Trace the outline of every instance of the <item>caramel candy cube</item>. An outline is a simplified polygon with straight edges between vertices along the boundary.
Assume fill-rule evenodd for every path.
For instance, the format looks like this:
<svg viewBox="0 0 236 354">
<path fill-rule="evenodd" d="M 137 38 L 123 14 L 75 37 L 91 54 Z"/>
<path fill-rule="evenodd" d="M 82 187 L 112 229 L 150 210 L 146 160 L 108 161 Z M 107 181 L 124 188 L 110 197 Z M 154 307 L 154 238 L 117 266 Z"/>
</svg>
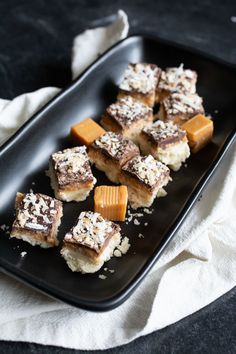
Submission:
<svg viewBox="0 0 236 354">
<path fill-rule="evenodd" d="M 125 217 L 126 213 L 128 196 L 127 187 L 125 186 L 99 186 L 95 188 L 94 199 L 94 211 L 99 213 L 106 219 L 114 221 L 125 221 Z"/>
<path fill-rule="evenodd" d="M 187 136 L 191 150 L 193 153 L 197 152 L 210 142 L 212 138 L 213 132 L 213 121 L 201 114 L 198 114 L 181 126 L 182 129 L 186 130 Z"/>
<path fill-rule="evenodd" d="M 72 140 L 76 143 L 77 143 L 88 146 L 92 144 L 96 139 L 103 135 L 106 131 L 99 125 L 93 120 L 89 118 L 87 118 L 81 122 L 71 127 L 70 135 L 71 135 Z"/>
</svg>

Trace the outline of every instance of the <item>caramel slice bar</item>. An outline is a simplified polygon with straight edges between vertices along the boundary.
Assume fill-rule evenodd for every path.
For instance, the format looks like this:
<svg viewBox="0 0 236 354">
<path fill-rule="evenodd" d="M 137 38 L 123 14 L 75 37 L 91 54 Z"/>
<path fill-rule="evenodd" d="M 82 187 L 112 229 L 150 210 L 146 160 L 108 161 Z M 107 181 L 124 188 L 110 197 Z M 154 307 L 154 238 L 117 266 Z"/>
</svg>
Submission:
<svg viewBox="0 0 236 354">
<path fill-rule="evenodd" d="M 153 119 L 153 113 L 152 108 L 145 105 L 139 101 L 134 99 L 130 96 L 126 96 L 115 103 L 111 104 L 106 110 L 101 120 L 101 124 L 106 130 L 111 131 L 122 134 L 125 137 L 134 141 L 135 142 L 142 128 L 148 124 L 152 123 Z"/>
<path fill-rule="evenodd" d="M 165 71 L 162 71 L 158 85 L 156 91 L 156 102 L 160 102 L 172 93 L 177 92 L 185 94 L 194 94 L 196 91 L 197 73 L 191 70 L 183 68 L 183 63 L 178 67 L 167 68 Z"/>
<path fill-rule="evenodd" d="M 196 94 L 191 94 L 173 93 L 162 101 L 157 117 L 164 121 L 171 121 L 176 124 L 181 125 L 194 116 L 200 113 L 204 113 L 204 109 L 202 103 L 202 98 Z"/>
<path fill-rule="evenodd" d="M 182 125 L 182 129 L 186 130 L 190 148 L 193 153 L 197 152 L 205 146 L 211 141 L 213 134 L 214 127 L 213 125 L 213 121 L 206 117 L 200 114 L 194 117 Z"/>
<path fill-rule="evenodd" d="M 71 140 L 76 144 L 84 145 L 88 146 L 92 144 L 94 140 L 98 138 L 105 133 L 105 130 L 98 124 L 93 120 L 89 118 L 87 118 L 81 122 L 71 127 L 70 136 L 71 134 Z"/>
<path fill-rule="evenodd" d="M 161 70 L 155 64 L 139 63 L 134 64 L 129 64 L 126 70 L 125 69 L 124 77 L 119 87 L 118 99 L 128 95 L 136 99 L 153 108 L 155 101 L 155 93 L 158 81 L 160 76 Z"/>
<path fill-rule="evenodd" d="M 108 132 L 96 140 L 89 148 L 89 154 L 90 160 L 99 170 L 103 171 L 110 180 L 115 183 L 119 183 L 119 176 L 121 168 L 125 163 L 133 157 L 139 154 L 139 150 L 137 146 L 130 140 L 123 138 L 121 134 L 117 134 L 113 132 Z"/>
<path fill-rule="evenodd" d="M 142 153 L 146 155 L 150 154 L 157 159 L 163 163 L 169 166 L 172 170 L 176 171 L 180 168 L 182 163 L 190 156 L 190 152 L 187 139 L 185 130 L 182 129 L 176 125 L 171 122 L 165 122 L 158 120 L 149 127 L 143 129 L 140 135 L 139 139 L 139 143 Z"/>
<path fill-rule="evenodd" d="M 58 199 L 69 202 L 70 201 L 82 201 L 86 199 L 90 192 L 94 187 L 96 180 L 93 175 L 91 169 L 88 156 L 86 150 L 85 145 L 80 147 L 76 147 L 57 152 L 52 155 L 49 166 L 49 176 L 51 180 L 51 185 L 54 190 L 55 195 Z"/>
<path fill-rule="evenodd" d="M 94 199 L 94 211 L 99 213 L 105 218 L 109 220 L 118 221 L 125 221 L 125 217 L 126 213 L 128 196 L 127 187 L 125 186 L 99 186 L 95 188 Z"/>
<path fill-rule="evenodd" d="M 38 245 L 44 248 L 52 247 L 58 245 L 57 235 L 59 226 L 61 222 L 61 218 L 63 214 L 62 204 L 61 202 L 46 195 L 35 193 L 31 193 L 23 194 L 18 192 L 16 196 L 15 206 L 16 212 L 16 217 L 12 227 L 10 237 L 13 237 L 24 240 L 32 245 Z"/>
<path fill-rule="evenodd" d="M 120 175 L 120 183 L 126 185 L 128 189 L 128 198 L 133 209 L 140 207 L 150 207 L 156 197 L 164 196 L 166 193 L 163 187 L 167 185 L 170 179 L 169 175 L 170 171 L 168 167 L 163 164 L 155 159 L 150 155 L 146 156 L 137 156 L 132 159 L 125 164 L 122 168 L 122 172 Z"/>
<path fill-rule="evenodd" d="M 114 249 L 119 245 L 121 237 L 120 232 L 120 226 L 110 221 L 105 220 L 99 213 L 94 213 L 89 211 L 87 212 L 82 212 L 79 216 L 77 224 L 65 235 L 61 252 L 61 254 L 66 261 L 69 268 L 73 271 L 84 273 L 93 273 L 99 270 L 103 265 L 107 261 L 112 257 Z"/>
</svg>

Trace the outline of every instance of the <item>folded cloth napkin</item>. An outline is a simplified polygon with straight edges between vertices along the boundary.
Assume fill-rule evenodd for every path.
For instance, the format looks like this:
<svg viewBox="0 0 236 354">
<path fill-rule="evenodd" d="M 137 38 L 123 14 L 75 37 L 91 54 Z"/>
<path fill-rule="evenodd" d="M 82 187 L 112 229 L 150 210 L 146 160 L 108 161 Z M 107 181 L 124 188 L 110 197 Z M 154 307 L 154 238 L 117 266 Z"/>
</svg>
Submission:
<svg viewBox="0 0 236 354">
<path fill-rule="evenodd" d="M 183 225 L 151 272 L 134 293 L 123 305 L 107 313 L 93 313 L 77 309 L 50 298 L 35 291 L 3 274 L 0 274 L 0 339 L 4 340 L 27 341 L 79 349 L 102 349 L 120 345 L 173 323 L 205 306 L 232 288 L 236 283 L 236 226 L 235 222 L 236 208 L 236 145 L 235 143 L 204 192 L 201 200 L 195 205 Z M 125 37 L 128 31 L 127 16 L 123 11 L 119 11 L 116 21 L 107 28 L 100 28 L 87 31 L 75 38 L 74 42 L 72 67 L 74 78 L 104 50 L 119 39 Z M 35 92 L 19 96 L 12 101 L 0 100 L 0 142 L 5 141 L 36 111 L 54 95 L 58 92 L 58 88 L 45 88 Z"/>
</svg>

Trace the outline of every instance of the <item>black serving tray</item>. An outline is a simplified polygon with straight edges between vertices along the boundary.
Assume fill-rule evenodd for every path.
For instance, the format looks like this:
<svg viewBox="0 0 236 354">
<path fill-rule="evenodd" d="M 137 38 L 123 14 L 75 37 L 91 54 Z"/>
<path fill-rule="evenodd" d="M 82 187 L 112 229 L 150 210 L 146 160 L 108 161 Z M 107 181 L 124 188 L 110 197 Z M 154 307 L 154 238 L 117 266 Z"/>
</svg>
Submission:
<svg viewBox="0 0 236 354">
<path fill-rule="evenodd" d="M 134 35 L 120 42 L 109 50 L 92 65 L 76 80 L 28 121 L 0 150 L 0 224 L 12 225 L 14 217 L 14 199 L 17 191 L 26 192 L 30 189 L 53 196 L 48 179 L 45 175 L 49 157 L 55 151 L 70 146 L 68 135 L 71 125 L 87 117 L 91 117 L 98 120 L 107 105 L 115 101 L 118 84 L 125 68 L 129 62 L 146 62 L 155 63 L 161 67 L 174 66 L 184 63 L 186 67 L 198 71 L 198 93 L 204 97 L 205 111 L 214 117 L 215 132 L 213 142 L 188 160 L 187 168 L 183 167 L 178 173 L 172 173 L 173 181 L 167 187 L 168 195 L 155 201 L 153 214 L 140 218 L 141 225 L 128 224 L 122 223 L 122 234 L 130 237 L 131 249 L 121 258 L 114 258 L 104 265 L 110 269 L 115 269 L 115 273 L 101 271 L 91 275 L 83 275 L 71 272 L 60 255 L 60 247 L 46 250 L 39 247 L 33 247 L 25 242 L 15 239 L 11 239 L 2 230 L 0 236 L 0 267 L 2 271 L 55 298 L 84 309 L 96 311 L 105 311 L 115 308 L 127 299 L 155 263 L 168 243 L 176 232 L 235 138 L 235 113 L 236 67 L 223 62 L 206 54 L 149 36 Z M 85 202 L 64 204 L 64 215 L 59 234 L 60 241 L 66 232 L 74 223 L 82 210 L 93 210 L 93 193 Z M 94 171 L 99 184 L 110 184 L 102 172 Z M 107 275 L 107 279 L 102 280 L 97 276 L 101 273 Z M 25 258 L 20 255 L 21 251 L 27 251 Z M 137 238 L 139 233 L 145 235 L 144 239 Z M 148 222 L 148 226 L 144 226 L 144 222 Z"/>
</svg>

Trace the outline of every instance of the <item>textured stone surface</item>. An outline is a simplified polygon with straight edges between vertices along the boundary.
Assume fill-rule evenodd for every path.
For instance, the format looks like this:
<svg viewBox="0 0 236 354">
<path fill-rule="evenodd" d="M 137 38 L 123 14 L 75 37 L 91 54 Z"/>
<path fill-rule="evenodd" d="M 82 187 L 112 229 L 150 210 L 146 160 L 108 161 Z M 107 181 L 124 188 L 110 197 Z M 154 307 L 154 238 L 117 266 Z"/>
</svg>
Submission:
<svg viewBox="0 0 236 354">
<path fill-rule="evenodd" d="M 119 8 L 123 8 L 128 13 L 131 26 L 131 33 L 138 32 L 150 32 L 155 33 L 162 38 L 168 39 L 208 52 L 229 62 L 236 63 L 236 48 L 235 43 L 236 23 L 231 21 L 231 17 L 236 15 L 236 1 L 220 1 L 202 0 L 195 2 L 184 0 L 180 1 L 150 0 L 119 0 L 115 2 L 108 0 L 49 0 L 32 1 L 28 0 L 10 0 L 0 2 L 0 12 L 1 16 L 0 29 L 0 97 L 10 99 L 22 93 L 46 86 L 58 86 L 63 87 L 69 83 L 71 78 L 70 65 L 70 57 L 72 41 L 74 36 L 88 27 L 94 27 L 108 23 Z M 124 354 L 153 353 L 236 353 L 236 288 L 207 307 L 175 324 L 121 347 L 106 351 L 106 353 L 120 353 Z M 77 351 L 25 343 L 0 342 L 0 353 L 66 353 L 89 353 L 84 351 Z"/>
</svg>

